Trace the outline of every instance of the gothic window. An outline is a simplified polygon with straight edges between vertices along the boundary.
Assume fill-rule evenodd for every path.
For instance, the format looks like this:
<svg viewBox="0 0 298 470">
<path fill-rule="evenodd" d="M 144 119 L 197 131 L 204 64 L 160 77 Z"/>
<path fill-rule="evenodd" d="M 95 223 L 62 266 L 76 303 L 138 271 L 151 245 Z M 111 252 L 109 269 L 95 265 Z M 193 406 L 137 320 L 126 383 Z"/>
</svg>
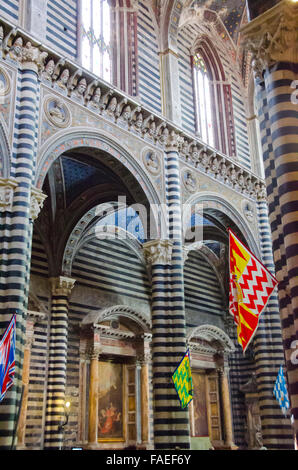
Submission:
<svg viewBox="0 0 298 470">
<path fill-rule="evenodd" d="M 212 112 L 210 88 L 210 82 L 206 65 L 201 55 L 198 52 L 194 57 L 193 64 L 194 62 L 194 74 L 195 96 L 195 101 L 197 120 L 196 129 L 203 141 L 212 146 L 214 146 L 214 132 L 212 118 Z"/>
<path fill-rule="evenodd" d="M 231 89 L 231 85 L 227 79 L 220 59 L 217 50 L 207 37 L 200 37 L 194 44 L 192 48 L 192 59 L 194 98 L 194 104 L 196 124 L 196 131 L 204 143 L 205 143 L 225 154 L 232 157 L 236 156 L 235 133 Z"/>
<path fill-rule="evenodd" d="M 110 7 L 107 0 L 83 0 L 81 3 L 82 39 L 82 66 L 109 82 L 111 81 L 111 47 L 110 43 L 111 37 L 111 22 Z"/>
</svg>

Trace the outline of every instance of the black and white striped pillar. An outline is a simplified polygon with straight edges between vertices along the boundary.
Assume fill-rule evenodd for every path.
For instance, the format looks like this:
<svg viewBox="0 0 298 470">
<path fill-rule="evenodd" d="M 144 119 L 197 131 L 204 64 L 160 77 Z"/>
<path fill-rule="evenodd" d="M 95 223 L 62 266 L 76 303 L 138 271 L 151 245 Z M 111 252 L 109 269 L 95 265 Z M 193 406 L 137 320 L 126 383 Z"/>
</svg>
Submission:
<svg viewBox="0 0 298 470">
<path fill-rule="evenodd" d="M 154 449 L 190 449 L 190 436 L 189 413 L 181 408 L 180 402 L 172 380 L 172 375 L 186 352 L 186 334 L 184 296 L 183 266 L 182 231 L 179 162 L 175 136 L 171 136 L 165 154 L 166 191 L 168 218 L 168 233 L 169 239 L 152 241 L 144 245 L 145 254 L 152 267 L 152 360 L 154 415 Z"/>
<path fill-rule="evenodd" d="M 0 189 L 5 195 L 5 203 L 1 208 L 0 214 L 1 222 L 0 253 L 1 257 L 0 266 L 0 312 L 1 316 L 0 327 L 0 335 L 4 332 L 13 314 L 17 314 L 16 333 L 16 369 L 14 383 L 1 403 L 0 412 L 0 449 L 11 449 L 18 410 L 20 404 L 22 380 L 22 364 L 25 341 L 26 317 L 29 283 L 32 231 L 32 189 L 34 181 L 36 131 L 37 125 L 39 83 L 38 78 L 38 73 L 44 59 L 38 49 L 27 43 L 23 50 L 20 61 L 18 64 L 17 81 L 16 111 L 14 129 L 14 138 L 11 158 L 10 179 L 0 182 Z"/>
<path fill-rule="evenodd" d="M 63 443 L 63 430 L 58 427 L 65 418 L 65 401 L 66 379 L 67 353 L 68 329 L 68 311 L 69 299 L 75 280 L 70 278 L 61 276 L 56 278 L 51 278 L 52 296 L 52 301 L 50 325 L 50 332 L 48 364 L 47 396 L 45 425 L 44 434 L 44 449 L 61 450 Z"/>
<path fill-rule="evenodd" d="M 291 425 L 289 418 L 285 418 L 273 393 L 274 385 L 280 366 L 284 364 L 284 357 L 279 306 L 277 292 L 274 292 L 271 296 L 265 311 L 262 313 L 254 341 L 254 355 L 256 366 L 256 377 L 258 388 L 260 415 L 261 416 L 263 445 L 269 449 L 289 449 L 293 448 L 293 435 Z M 271 232 L 269 223 L 267 202 L 265 198 L 260 198 L 257 203 L 261 253 L 262 263 L 274 276 L 275 270 L 272 252 Z"/>
<path fill-rule="evenodd" d="M 296 437 L 298 437 L 298 367 L 292 359 L 298 337 L 298 224 L 298 204 L 297 200 L 298 186 L 297 178 L 298 166 L 297 156 L 298 150 L 298 111 L 297 94 L 298 72 L 298 47 L 297 34 L 298 6 L 297 2 L 282 0 L 249 23 L 242 29 L 243 39 L 253 56 L 253 64 L 257 79 L 262 143 L 264 156 L 265 176 L 269 205 L 269 218 L 272 232 L 273 252 L 276 276 L 279 282 L 279 301 L 288 385 Z"/>
</svg>

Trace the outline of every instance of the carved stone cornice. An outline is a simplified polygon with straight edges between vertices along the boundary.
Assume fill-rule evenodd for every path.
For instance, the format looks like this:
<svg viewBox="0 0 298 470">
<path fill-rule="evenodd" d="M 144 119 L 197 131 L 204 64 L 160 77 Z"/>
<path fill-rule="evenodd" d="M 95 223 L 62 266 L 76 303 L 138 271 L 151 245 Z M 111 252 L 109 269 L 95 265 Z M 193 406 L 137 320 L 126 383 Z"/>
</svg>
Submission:
<svg viewBox="0 0 298 470">
<path fill-rule="evenodd" d="M 136 335 L 132 332 L 130 331 L 126 331 L 118 329 L 114 329 L 109 327 L 105 325 L 94 325 L 94 329 L 95 329 L 99 337 L 99 338 L 106 337 L 112 338 L 115 339 L 119 339 L 130 340 L 135 339 Z"/>
<path fill-rule="evenodd" d="M 179 127 L 159 114 L 155 114 L 130 95 L 125 95 L 122 91 L 102 80 L 97 76 L 71 61 L 59 56 L 57 53 L 43 45 L 39 45 L 26 33 L 1 19 L 0 30 L 5 25 L 5 36 L 2 42 L 2 50 L 0 41 L 0 52 L 4 60 L 12 60 L 16 64 L 32 64 L 39 72 L 39 77 L 43 84 L 51 88 L 53 95 L 57 94 L 57 100 L 61 95 L 66 96 L 77 106 L 87 108 L 89 112 L 102 117 L 121 127 L 121 115 L 127 123 L 127 131 L 139 138 L 156 146 L 157 150 L 173 151 L 177 152 L 181 161 L 185 162 L 199 172 L 204 173 L 236 191 L 256 199 L 255 183 L 264 181 L 244 167 L 233 157 L 226 156 L 203 143 L 193 134 L 189 134 Z M 76 89 L 79 94 L 80 98 L 78 100 Z M 47 63 L 43 65 L 47 55 Z"/>
<path fill-rule="evenodd" d="M 68 297 L 70 294 L 73 288 L 76 281 L 75 279 L 70 278 L 62 276 L 60 276 L 56 278 L 50 278 L 50 281 L 53 295 L 60 295 Z"/>
<path fill-rule="evenodd" d="M 147 264 L 152 266 L 156 264 L 167 265 L 171 263 L 172 255 L 173 243 L 169 240 L 153 240 L 143 244 L 143 248 L 145 257 Z"/>
<path fill-rule="evenodd" d="M 283 0 L 275 6 L 246 25 L 241 30 L 243 43 L 243 47 L 249 51 L 252 55 L 252 62 L 253 68 L 257 77 L 262 78 L 265 69 L 278 62 L 285 62 L 298 63 L 298 30 L 297 26 L 298 18 L 298 4 L 290 0 Z"/>
<path fill-rule="evenodd" d="M 32 188 L 31 191 L 31 201 L 30 212 L 30 216 L 33 221 L 37 219 L 40 212 L 43 207 L 44 202 L 47 197 L 42 191 L 36 188 Z"/>
<path fill-rule="evenodd" d="M 34 324 L 46 318 L 47 314 L 42 312 L 29 310 L 27 312 L 27 321 L 28 319 Z"/>
<path fill-rule="evenodd" d="M 18 185 L 17 181 L 15 179 L 11 178 L 10 179 L 0 178 L 0 212 L 4 212 L 7 211 L 11 212 L 12 211 L 13 201 L 14 191 Z"/>
</svg>

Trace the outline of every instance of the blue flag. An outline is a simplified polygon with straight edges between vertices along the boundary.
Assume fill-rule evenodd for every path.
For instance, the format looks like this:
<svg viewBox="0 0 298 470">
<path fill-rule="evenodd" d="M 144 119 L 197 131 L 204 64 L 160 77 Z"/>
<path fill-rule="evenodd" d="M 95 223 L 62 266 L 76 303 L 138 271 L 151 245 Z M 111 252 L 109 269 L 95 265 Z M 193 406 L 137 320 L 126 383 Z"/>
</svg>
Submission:
<svg viewBox="0 0 298 470">
<path fill-rule="evenodd" d="M 283 413 L 286 415 L 287 411 L 290 407 L 290 403 L 284 374 L 282 365 L 280 367 L 277 378 L 275 384 L 273 392 L 281 408 Z"/>
<path fill-rule="evenodd" d="M 13 381 L 15 372 L 15 355 L 16 333 L 16 315 L 13 316 L 0 342 L 0 402 L 2 401 L 8 389 L 13 385 Z"/>
</svg>

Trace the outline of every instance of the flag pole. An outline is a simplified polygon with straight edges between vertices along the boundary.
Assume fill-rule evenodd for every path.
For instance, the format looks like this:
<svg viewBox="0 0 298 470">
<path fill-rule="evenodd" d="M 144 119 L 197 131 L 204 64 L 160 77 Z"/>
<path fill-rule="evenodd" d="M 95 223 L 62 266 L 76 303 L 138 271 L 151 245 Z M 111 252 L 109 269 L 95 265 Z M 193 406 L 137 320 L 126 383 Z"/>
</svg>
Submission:
<svg viewBox="0 0 298 470">
<path fill-rule="evenodd" d="M 10 450 L 13 450 L 15 440 L 18 426 L 20 416 L 22 405 L 24 390 L 25 387 L 23 383 L 22 387 L 21 396 L 20 400 L 17 414 L 16 421 L 13 434 L 11 448 Z"/>
</svg>

